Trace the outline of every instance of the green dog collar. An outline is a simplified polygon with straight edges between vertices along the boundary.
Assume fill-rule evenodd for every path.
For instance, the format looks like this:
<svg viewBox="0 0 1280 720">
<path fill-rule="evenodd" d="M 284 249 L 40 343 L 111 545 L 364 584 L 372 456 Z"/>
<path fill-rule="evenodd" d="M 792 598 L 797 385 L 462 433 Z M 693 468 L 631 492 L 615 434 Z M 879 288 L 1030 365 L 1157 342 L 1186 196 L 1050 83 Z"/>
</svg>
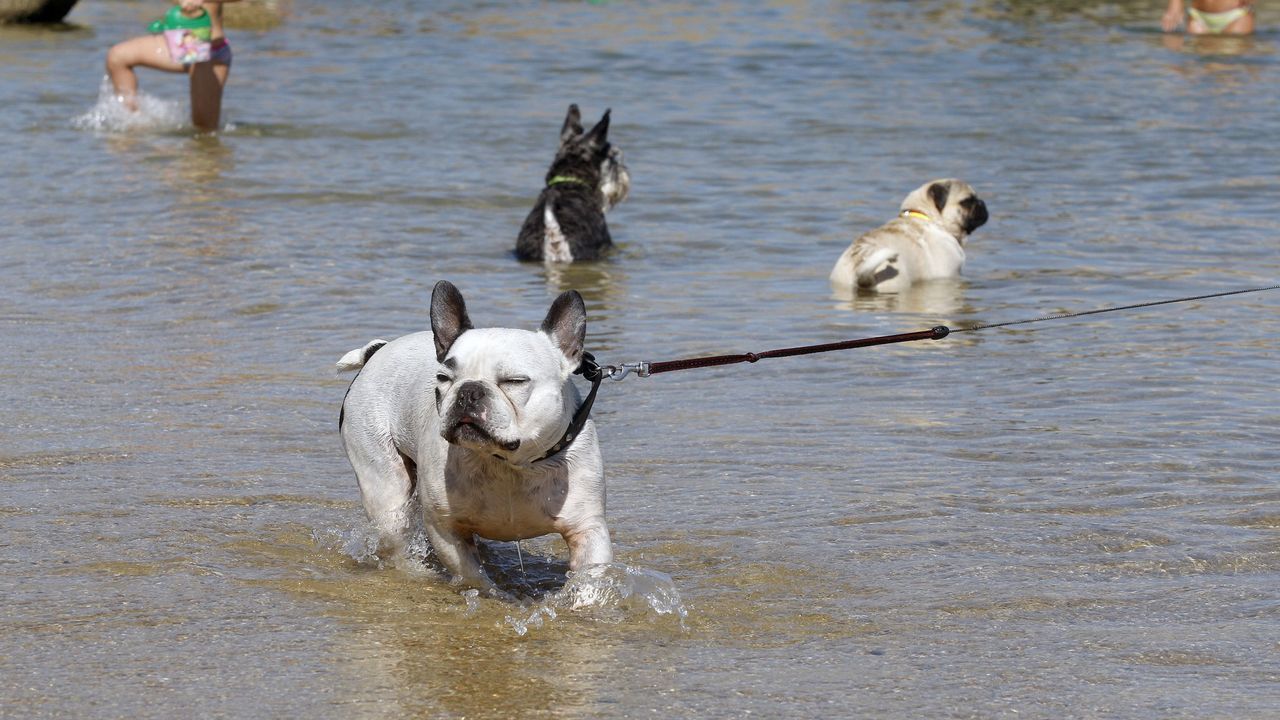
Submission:
<svg viewBox="0 0 1280 720">
<path fill-rule="evenodd" d="M 561 175 L 556 175 L 546 182 L 547 186 L 551 186 L 559 184 L 574 184 L 587 185 L 588 183 L 576 177 Z"/>
</svg>

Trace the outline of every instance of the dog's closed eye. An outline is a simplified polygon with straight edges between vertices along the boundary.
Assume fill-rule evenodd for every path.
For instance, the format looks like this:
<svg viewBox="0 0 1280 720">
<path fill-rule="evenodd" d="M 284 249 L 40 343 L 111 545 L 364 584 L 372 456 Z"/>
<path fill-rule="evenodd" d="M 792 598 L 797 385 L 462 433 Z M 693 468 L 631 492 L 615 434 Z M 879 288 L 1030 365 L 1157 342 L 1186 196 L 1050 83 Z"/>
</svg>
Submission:
<svg viewBox="0 0 1280 720">
<path fill-rule="evenodd" d="M 513 376 L 515 377 L 504 378 L 498 381 L 501 386 L 518 386 L 526 384 L 530 382 L 530 378 L 521 376 Z"/>
</svg>

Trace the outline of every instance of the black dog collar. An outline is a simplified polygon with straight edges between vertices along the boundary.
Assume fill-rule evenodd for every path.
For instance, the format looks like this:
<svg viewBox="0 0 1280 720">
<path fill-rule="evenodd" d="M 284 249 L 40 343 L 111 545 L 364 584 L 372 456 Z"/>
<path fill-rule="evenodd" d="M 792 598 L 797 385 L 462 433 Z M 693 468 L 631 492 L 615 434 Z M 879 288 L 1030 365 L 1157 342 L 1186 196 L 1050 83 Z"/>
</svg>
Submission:
<svg viewBox="0 0 1280 720">
<path fill-rule="evenodd" d="M 581 375 L 593 384 L 586 398 L 576 411 L 572 420 L 563 436 L 543 455 L 531 461 L 535 463 L 548 459 L 569 446 L 582 430 L 589 417 L 599 387 L 605 375 L 592 354 L 584 351 L 581 363 L 574 373 Z"/>
</svg>

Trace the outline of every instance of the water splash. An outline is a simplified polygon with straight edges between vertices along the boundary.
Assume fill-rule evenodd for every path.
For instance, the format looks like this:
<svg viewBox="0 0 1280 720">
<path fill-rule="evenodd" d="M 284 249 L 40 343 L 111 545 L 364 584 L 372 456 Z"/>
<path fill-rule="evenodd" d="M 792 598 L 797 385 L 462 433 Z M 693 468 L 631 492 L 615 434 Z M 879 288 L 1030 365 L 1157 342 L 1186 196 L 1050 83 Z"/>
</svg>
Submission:
<svg viewBox="0 0 1280 720">
<path fill-rule="evenodd" d="M 386 559 L 380 551 L 380 540 L 377 532 L 372 526 L 362 524 L 344 531 L 337 529 L 312 529 L 312 538 L 317 547 L 346 556 L 360 566 L 382 570 L 392 567 L 409 573 L 437 577 L 443 574 L 425 533 L 415 533 L 409 540 L 402 555 Z"/>
<path fill-rule="evenodd" d="M 507 616 L 503 622 L 521 636 L 557 618 L 559 611 L 567 611 L 599 621 L 614 624 L 630 620 L 672 616 L 683 630 L 688 613 L 671 578 L 663 573 L 618 563 L 592 566 L 578 573 L 571 573 L 563 588 L 551 594 L 524 616 Z"/>
<path fill-rule="evenodd" d="M 138 110 L 130 111 L 116 94 L 108 77 L 103 77 L 96 105 L 86 113 L 73 119 L 72 124 L 76 129 L 112 133 L 151 132 L 171 132 L 191 129 L 189 112 L 184 102 L 158 98 L 139 91 L 137 96 Z"/>
<path fill-rule="evenodd" d="M 688 612 L 671 577 L 663 573 L 620 563 L 598 564 L 577 572 L 565 572 L 564 564 L 556 559 L 533 555 L 525 558 L 529 571 L 528 576 L 514 577 L 512 568 L 515 551 L 506 552 L 510 543 L 481 543 L 480 551 L 500 590 L 499 597 L 517 606 L 516 614 L 506 616 L 500 626 L 510 626 L 520 637 L 553 621 L 563 613 L 571 613 L 576 617 L 612 624 L 634 621 L 653 621 L 670 616 L 684 631 Z M 333 528 L 312 530 L 313 541 L 317 546 L 349 558 L 362 567 L 384 570 L 390 568 L 443 580 L 448 579 L 448 573 L 438 560 L 421 528 L 414 532 L 403 556 L 390 560 L 379 555 L 379 535 L 372 526 L 362 523 L 347 530 Z M 463 616 L 472 617 L 481 611 L 482 600 L 495 595 L 467 588 L 459 593 L 465 604 Z"/>
<path fill-rule="evenodd" d="M 469 617 L 473 616 L 479 611 L 480 605 L 480 591 L 476 589 L 468 589 L 461 593 L 466 605 L 464 616 Z"/>
<path fill-rule="evenodd" d="M 544 617 L 546 621 L 555 620 L 557 616 L 556 610 L 547 603 L 536 608 L 526 617 L 506 616 L 504 622 L 513 628 L 518 636 L 524 636 L 532 629 L 540 629 L 544 624 Z"/>
<path fill-rule="evenodd" d="M 383 564 L 378 554 L 379 541 L 377 534 L 368 526 L 358 527 L 344 531 L 333 528 L 312 530 L 312 540 L 316 546 L 346 556 L 361 566 L 382 568 Z"/>
</svg>

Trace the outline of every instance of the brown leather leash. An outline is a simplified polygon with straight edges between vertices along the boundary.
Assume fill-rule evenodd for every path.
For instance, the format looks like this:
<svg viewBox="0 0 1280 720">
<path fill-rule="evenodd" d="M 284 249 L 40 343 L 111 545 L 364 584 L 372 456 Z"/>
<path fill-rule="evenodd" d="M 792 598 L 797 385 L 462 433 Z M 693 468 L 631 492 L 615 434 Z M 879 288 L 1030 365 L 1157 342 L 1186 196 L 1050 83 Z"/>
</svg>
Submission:
<svg viewBox="0 0 1280 720">
<path fill-rule="evenodd" d="M 636 373 L 642 376 L 674 371 L 717 366 L 746 362 L 752 363 L 765 359 L 796 356 L 921 340 L 936 340 L 946 337 L 951 331 L 948 327 L 939 325 L 929 330 L 848 340 L 844 341 L 764 351 L 648 363 L 647 373 Z"/>
</svg>

